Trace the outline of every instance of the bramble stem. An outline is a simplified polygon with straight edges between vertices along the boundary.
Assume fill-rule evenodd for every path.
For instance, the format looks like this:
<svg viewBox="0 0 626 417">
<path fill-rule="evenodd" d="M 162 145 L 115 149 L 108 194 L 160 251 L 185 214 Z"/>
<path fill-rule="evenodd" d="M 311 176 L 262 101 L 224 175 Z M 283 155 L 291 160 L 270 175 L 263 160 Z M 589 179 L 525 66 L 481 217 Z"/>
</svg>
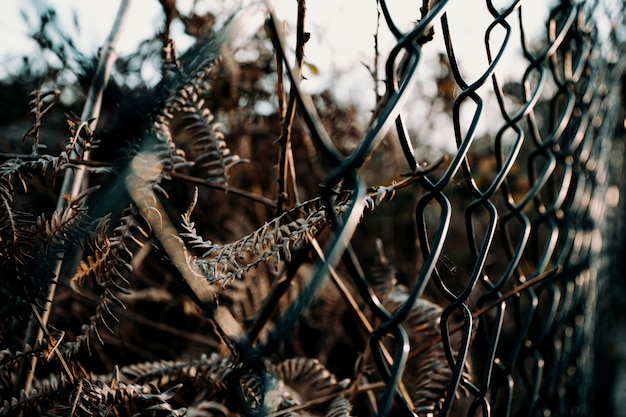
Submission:
<svg viewBox="0 0 626 417">
<path fill-rule="evenodd" d="M 293 157 L 291 145 L 291 133 L 296 111 L 296 91 L 291 87 L 288 103 L 285 109 L 280 109 L 281 120 L 282 128 L 281 135 L 278 141 L 280 147 L 279 156 L 278 190 L 277 194 L 276 215 L 282 214 L 285 202 L 288 198 L 288 186 L 291 185 L 291 191 L 296 203 L 299 199 L 297 194 L 297 190 Z M 305 30 L 306 0 L 298 0 L 298 12 L 297 23 L 295 68 L 297 68 L 297 78 L 302 79 L 302 67 L 304 60 L 304 46 L 308 39 L 308 35 Z M 284 90 L 282 64 L 279 59 L 277 59 L 281 77 L 279 79 L 278 85 L 279 95 Z M 284 107 L 284 98 L 280 97 L 282 106 Z"/>
</svg>

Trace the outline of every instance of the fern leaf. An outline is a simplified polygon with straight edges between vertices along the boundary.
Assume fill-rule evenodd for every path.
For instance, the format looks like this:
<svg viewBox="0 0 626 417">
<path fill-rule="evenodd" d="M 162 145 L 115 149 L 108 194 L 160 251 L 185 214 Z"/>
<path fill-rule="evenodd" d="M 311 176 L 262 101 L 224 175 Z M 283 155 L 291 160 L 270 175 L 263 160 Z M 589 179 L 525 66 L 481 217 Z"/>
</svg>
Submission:
<svg viewBox="0 0 626 417">
<path fill-rule="evenodd" d="M 0 255 L 0 269 L 4 272 L 11 270 L 17 270 L 25 265 L 32 257 L 32 249 L 34 243 L 29 230 L 32 222 L 30 214 L 19 211 L 13 209 L 10 198 L 0 192 Z"/>
<path fill-rule="evenodd" d="M 11 365 L 17 363 L 25 358 L 29 358 L 35 356 L 39 356 L 43 357 L 43 352 L 46 347 L 39 345 L 33 347 L 26 345 L 23 351 L 12 352 L 8 349 L 0 351 L 0 369 L 7 367 L 11 368 Z"/>
<path fill-rule="evenodd" d="M 156 144 L 146 151 L 155 154 L 159 161 L 160 171 L 154 173 L 147 182 L 153 189 L 166 196 L 160 184 L 163 179 L 167 179 L 167 172 L 178 170 L 191 166 L 194 163 L 187 161 L 185 152 L 177 146 L 172 135 L 171 123 L 175 115 L 183 110 L 184 107 L 188 105 L 189 100 L 197 100 L 205 90 L 205 84 L 203 80 L 205 72 L 201 71 L 195 76 L 189 79 L 168 98 L 155 117 L 152 126 L 152 131 L 156 140 Z"/>
<path fill-rule="evenodd" d="M 291 250 L 300 244 L 305 243 L 312 237 L 316 237 L 328 223 L 328 217 L 326 209 L 318 198 L 306 202 L 292 209 L 273 219 L 252 233 L 234 242 L 222 245 L 203 240 L 195 229 L 195 225 L 191 220 L 192 205 L 182 217 L 182 227 L 184 231 L 181 235 L 192 248 L 203 251 L 200 257 L 192 260 L 208 281 L 230 281 L 241 278 L 243 274 L 262 263 L 271 262 L 277 270 L 281 258 L 289 262 L 291 258 Z M 381 202 L 391 199 L 400 185 L 393 182 L 390 186 L 374 187 L 365 198 L 366 203 L 370 204 L 373 210 Z M 336 213 L 341 213 L 346 207 L 346 194 L 338 196 L 334 209 Z"/>
<path fill-rule="evenodd" d="M 182 384 L 179 384 L 168 389 L 168 390 L 161 392 L 157 389 L 151 394 L 147 394 L 139 397 L 135 408 L 143 414 L 146 412 L 156 415 L 166 417 L 182 417 L 186 415 L 186 408 L 174 409 L 168 401 L 175 395 L 177 391 L 181 388 Z"/>
<path fill-rule="evenodd" d="M 70 136 L 65 148 L 65 153 L 68 159 L 75 155 L 79 158 L 82 158 L 83 153 L 92 149 L 96 144 L 93 140 L 94 134 L 90 127 L 90 126 L 94 119 L 87 121 L 82 121 L 79 117 L 72 113 L 65 113 L 66 119 L 70 133 Z"/>
<path fill-rule="evenodd" d="M 37 159 L 27 160 L 16 158 L 5 161 L 0 165 L 0 194 L 7 196 L 13 196 L 17 191 L 28 192 L 27 179 L 36 173 L 45 175 L 50 171 L 54 177 L 67 168 L 75 168 L 78 166 L 76 162 L 70 160 L 70 150 L 62 151 L 59 156 L 43 155 L 38 156 Z M 95 174 L 106 174 L 112 171 L 111 167 L 101 166 L 103 167 L 94 166 L 84 168 L 89 172 Z M 19 186 L 19 188 L 14 187 L 16 182 Z"/>
<path fill-rule="evenodd" d="M 303 405 L 307 402 L 331 394 L 336 391 L 346 388 L 349 384 L 349 380 L 338 381 L 335 376 L 328 371 L 317 359 L 303 358 L 291 358 L 271 367 L 271 371 L 284 385 L 282 396 L 285 399 L 289 398 L 289 403 L 283 405 L 283 407 L 296 405 Z M 345 398 L 341 396 L 337 396 L 334 400 L 329 403 L 325 415 L 338 417 L 349 416 L 349 412 L 351 408 L 350 402 Z"/>
<path fill-rule="evenodd" d="M 40 252 L 45 258 L 54 260 L 57 256 L 65 251 L 70 244 L 79 244 L 83 236 L 89 233 L 92 228 L 92 223 L 87 214 L 87 208 L 84 204 L 86 197 L 98 187 L 93 187 L 82 193 L 73 200 L 68 202 L 68 206 L 63 209 L 57 210 L 50 216 L 50 220 L 46 220 L 46 218 L 43 214 L 38 217 L 31 231 L 32 235 L 36 238 L 40 247 Z"/>
<path fill-rule="evenodd" d="M 118 414 L 123 410 L 124 414 L 138 412 L 142 413 L 148 410 L 159 413 L 156 415 L 162 415 L 175 417 L 184 415 L 184 410 L 175 410 L 168 403 L 180 386 L 175 386 L 162 393 L 157 387 L 121 382 L 117 368 L 109 382 L 99 379 L 94 382 L 88 379 L 82 379 L 75 395 L 75 406 L 76 414 L 84 416 Z"/>
<path fill-rule="evenodd" d="M 168 195 L 160 185 L 164 179 L 169 179 L 168 173 L 191 166 L 192 162 L 187 161 L 185 152 L 177 147 L 172 136 L 170 128 L 170 117 L 165 113 L 158 115 L 153 123 L 153 132 L 156 142 L 147 149 L 136 155 L 133 161 L 134 172 L 142 182 L 137 190 L 146 187 L 150 190 L 162 195 L 168 199 Z M 147 196 L 152 193 L 146 193 Z"/>
<path fill-rule="evenodd" d="M 224 139 L 223 133 L 219 131 L 220 125 L 216 123 L 213 123 L 214 117 L 208 109 L 203 107 L 204 101 L 200 100 L 187 108 L 186 120 L 191 122 L 185 126 L 191 138 L 193 151 L 196 156 L 194 159 L 195 166 L 203 171 L 203 177 L 208 181 L 217 183 L 226 184 L 228 177 L 228 170 L 237 164 L 245 161 L 237 155 L 233 155 Z"/>
<path fill-rule="evenodd" d="M 63 244 L 49 236 L 41 236 L 38 232 L 37 223 L 30 214 L 14 210 L 12 206 L 14 190 L 10 187 L 10 180 L 5 176 L 0 181 L 0 268 L 3 280 L 3 292 L 0 296 L 0 328 L 5 328 L 4 324 L 11 320 L 21 320 L 30 315 L 32 305 L 43 304 L 47 296 L 47 290 L 53 272 L 49 265 L 58 252 L 50 249 L 50 245 L 54 246 Z M 31 261 L 37 256 L 37 262 Z M 15 172 L 11 168 L 8 172 Z M 7 170 L 2 173 L 7 175 Z M 12 162 L 19 165 L 17 161 Z"/>
<path fill-rule="evenodd" d="M 47 298 L 48 288 L 54 275 L 53 264 L 71 243 L 76 243 L 89 225 L 82 199 L 71 203 L 66 209 L 53 213 L 49 222 L 43 214 L 33 221 L 29 215 L 13 211 L 6 194 L 0 192 L 0 201 L 7 209 L 0 212 L 0 265 L 3 275 L 3 297 L 7 297 L 0 308 L 0 325 L 12 319 L 22 320 L 32 313 L 32 305 L 42 305 Z M 37 263 L 31 260 L 37 258 Z"/>
<path fill-rule="evenodd" d="M 164 172 L 171 171 L 192 165 L 196 166 L 202 171 L 201 176 L 212 182 L 223 184 L 227 183 L 227 170 L 243 161 L 239 156 L 232 154 L 224 139 L 224 135 L 219 131 L 220 127 L 214 120 L 212 113 L 205 105 L 203 97 L 212 90 L 212 83 L 210 79 L 215 75 L 215 63 L 211 63 L 208 67 L 196 72 L 183 83 L 181 87 L 169 97 L 153 123 L 153 131 L 158 141 L 168 146 L 161 145 L 158 151 Z M 185 153 L 175 145 L 175 141 L 172 135 L 171 122 L 178 113 L 182 113 L 186 131 L 192 144 L 190 151 L 195 155 L 192 161 L 187 162 Z"/>
<path fill-rule="evenodd" d="M 226 281 L 241 278 L 243 273 L 257 266 L 261 263 L 271 261 L 277 269 L 281 256 L 288 260 L 291 256 L 291 250 L 300 243 L 308 241 L 310 236 L 316 236 L 327 222 L 325 210 L 319 207 L 319 200 L 312 200 L 296 208 L 286 212 L 247 236 L 232 243 L 223 245 L 218 245 L 211 242 L 202 240 L 188 216 L 183 216 L 182 228 L 186 231 L 181 234 L 194 248 L 205 252 L 193 261 L 208 281 Z M 299 212 L 309 210 L 306 216 L 291 220 Z"/>
<path fill-rule="evenodd" d="M 14 183 L 19 183 L 21 190 L 25 192 L 27 191 L 26 175 L 32 175 L 34 165 L 41 164 L 43 159 L 41 158 L 37 161 L 32 161 L 26 162 L 18 158 L 5 161 L 0 166 L 0 193 L 12 202 L 12 196 L 16 193 L 17 189 L 15 188 Z"/>
<path fill-rule="evenodd" d="M 100 292 L 96 313 L 90 319 L 90 326 L 88 330 L 96 335 L 102 344 L 102 340 L 98 332 L 98 323 L 102 324 L 107 330 L 113 333 L 113 329 L 108 323 L 107 319 L 118 320 L 110 309 L 109 302 L 124 308 L 122 301 L 116 296 L 114 292 L 130 293 L 126 288 L 129 284 L 126 275 L 132 271 L 132 261 L 136 249 L 144 245 L 144 241 L 149 235 L 137 221 L 138 211 L 132 205 L 123 212 L 118 224 L 109 237 L 110 216 L 106 216 L 100 220 L 94 230 L 90 235 L 90 241 L 85 245 L 94 252 L 86 260 L 81 261 L 71 282 L 72 287 L 78 292 L 78 288 L 88 284 L 96 286 Z"/>
<path fill-rule="evenodd" d="M 415 301 L 403 324 L 406 328 L 411 340 L 411 346 L 420 348 L 428 345 L 426 350 L 416 357 L 411 357 L 408 362 L 406 375 L 412 376 L 411 385 L 414 386 L 415 398 L 414 406 L 417 413 L 421 415 L 437 414 L 440 409 L 447 392 L 452 376 L 452 371 L 448 363 L 444 347 L 440 337 L 442 308 L 438 305 L 425 299 L 420 298 Z M 404 285 L 398 284 L 395 274 L 395 268 L 385 255 L 383 250 L 381 241 L 377 240 L 378 255 L 371 271 L 374 288 L 390 311 L 395 311 L 408 301 L 408 290 Z M 465 362 L 463 372 L 465 378 L 469 379 L 471 373 L 470 364 Z M 457 354 L 458 341 L 451 341 L 453 355 Z M 468 394 L 462 388 L 457 394 Z"/>
<path fill-rule="evenodd" d="M 411 337 L 411 346 L 429 346 L 423 353 L 407 362 L 408 375 L 414 377 L 412 384 L 415 388 L 415 411 L 419 414 L 436 414 L 440 410 L 447 392 L 452 376 L 452 370 L 449 366 L 443 343 L 439 338 L 440 332 L 440 320 L 443 308 L 425 299 L 417 299 L 404 323 Z M 388 303 L 392 310 L 400 307 L 407 299 L 407 289 L 400 285 L 396 285 L 389 296 Z M 471 375 L 471 368 L 470 363 L 466 362 L 463 368 L 463 376 L 469 380 Z M 463 395 L 467 395 L 467 391 L 461 385 L 461 389 L 457 391 L 457 398 Z M 459 349 L 453 345 L 459 342 L 452 341 L 452 353 L 455 357 Z"/>
<path fill-rule="evenodd" d="M 178 56 L 174 42 L 171 38 L 165 37 L 162 49 L 161 50 L 162 63 L 161 72 L 162 77 L 161 82 L 162 85 L 166 86 L 178 83 L 182 77 L 182 68 Z"/>
<path fill-rule="evenodd" d="M 5 416 L 21 413 L 25 415 L 35 415 L 37 410 L 52 408 L 56 404 L 63 403 L 73 388 L 73 387 L 64 376 L 57 377 L 53 375 L 49 379 L 36 380 L 28 395 L 22 390 L 18 398 L 13 397 L 9 400 L 5 400 L 0 409 L 0 415 Z"/>
<path fill-rule="evenodd" d="M 32 153 L 37 154 L 40 149 L 46 147 L 39 144 L 39 139 L 43 116 L 50 111 L 59 98 L 60 94 L 60 90 L 41 91 L 39 88 L 30 94 L 30 99 L 29 104 L 30 114 L 35 120 L 33 126 L 23 135 L 22 140 L 23 142 L 28 137 L 34 138 L 34 142 L 32 148 Z"/>
<path fill-rule="evenodd" d="M 130 379 L 133 383 L 140 384 L 148 384 L 161 387 L 179 383 L 190 384 L 197 386 L 203 386 L 212 389 L 214 394 L 224 389 L 222 382 L 231 371 L 233 365 L 231 361 L 212 352 L 211 356 L 203 355 L 198 359 L 186 361 L 167 361 L 153 362 L 130 365 L 121 369 L 121 373 Z"/>
</svg>

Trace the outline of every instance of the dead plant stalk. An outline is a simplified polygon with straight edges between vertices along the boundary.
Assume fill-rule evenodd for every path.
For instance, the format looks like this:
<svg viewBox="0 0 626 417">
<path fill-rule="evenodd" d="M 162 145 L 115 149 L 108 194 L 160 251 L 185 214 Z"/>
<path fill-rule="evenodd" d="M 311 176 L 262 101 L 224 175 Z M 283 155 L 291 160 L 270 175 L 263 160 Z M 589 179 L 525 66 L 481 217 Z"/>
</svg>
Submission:
<svg viewBox="0 0 626 417">
<path fill-rule="evenodd" d="M 92 131 L 96 128 L 101 109 L 103 93 L 109 79 L 112 68 L 117 58 L 116 46 L 119 42 L 129 10 L 130 0 L 121 0 L 116 17 L 109 34 L 100 52 L 100 58 L 81 115 L 81 121 L 87 121 L 88 126 Z M 56 287 L 63 262 L 59 260 L 55 267 L 54 281 L 50 284 L 47 300 L 41 314 L 41 324 L 35 316 L 30 322 L 26 341 L 27 345 L 34 346 L 42 342 L 45 331 L 50 315 Z M 62 210 L 66 208 L 69 200 L 78 195 L 86 183 L 86 166 L 82 165 L 75 169 L 67 169 L 64 174 L 64 178 L 57 203 L 57 210 Z M 38 358 L 34 357 L 30 360 L 25 359 L 21 368 L 18 382 L 16 386 L 16 391 L 23 389 L 28 396 L 34 376 Z M 89 160 L 90 155 L 89 149 L 81 149 L 78 144 L 78 150 L 77 154 L 70 155 L 70 159 Z"/>
</svg>

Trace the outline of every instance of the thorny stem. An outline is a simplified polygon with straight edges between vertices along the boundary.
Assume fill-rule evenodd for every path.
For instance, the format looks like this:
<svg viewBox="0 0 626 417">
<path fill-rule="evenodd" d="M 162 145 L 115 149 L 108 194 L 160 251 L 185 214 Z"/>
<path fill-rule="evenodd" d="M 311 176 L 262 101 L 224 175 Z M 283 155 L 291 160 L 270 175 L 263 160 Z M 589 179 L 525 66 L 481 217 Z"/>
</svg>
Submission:
<svg viewBox="0 0 626 417">
<path fill-rule="evenodd" d="M 427 16 L 430 11 L 432 7 L 431 0 L 423 0 L 420 9 L 421 17 L 422 21 Z M 432 40 L 434 36 L 434 28 L 432 25 L 425 34 L 418 40 L 418 44 L 423 45 Z M 438 1 L 434 1 L 435 5 Z"/>
<path fill-rule="evenodd" d="M 279 156 L 279 166 L 278 187 L 276 209 L 276 215 L 280 215 L 283 211 L 285 202 L 288 197 L 287 183 L 291 185 L 293 196 L 297 203 L 298 199 L 297 190 L 292 150 L 291 145 L 291 133 L 296 111 L 296 90 L 291 87 L 288 103 L 283 116 L 282 108 L 280 112 L 282 119 L 282 128 L 281 135 L 278 141 L 280 147 Z M 298 12 L 297 23 L 295 67 L 298 71 L 297 75 L 298 79 L 302 79 L 302 67 L 304 59 L 304 46 L 308 39 L 309 35 L 305 30 L 306 0 L 298 0 Z M 284 78 L 279 54 L 277 54 L 277 60 L 279 69 L 278 86 L 278 93 L 282 97 L 282 91 L 284 91 Z M 285 100 L 281 97 L 280 100 Z"/>
<path fill-rule="evenodd" d="M 373 64 L 371 68 L 368 64 L 364 64 L 366 68 L 370 74 L 373 80 L 374 84 L 374 90 L 376 102 L 377 103 L 381 102 L 382 96 L 379 90 L 379 82 L 381 81 L 379 78 L 379 58 L 380 60 L 379 42 L 380 22 L 381 14 L 379 0 L 376 0 L 376 8 L 377 12 L 376 23 L 376 28 L 375 32 L 373 36 L 374 42 L 374 53 Z"/>
<path fill-rule="evenodd" d="M 244 197 L 272 208 L 276 207 L 276 202 L 273 200 L 237 187 L 212 182 L 205 179 L 196 177 L 176 171 L 168 171 L 167 174 L 169 177 L 176 178 L 186 182 L 211 188 L 222 191 L 226 193 Z M 80 159 L 69 159 L 67 167 L 76 167 L 81 166 L 101 168 L 105 168 L 110 167 L 110 164 L 95 161 Z M 7 153 L 0 152 L 0 160 L 5 160 L 18 159 L 24 161 L 36 161 L 42 158 L 38 155 Z"/>
<path fill-rule="evenodd" d="M 115 48 L 120 39 L 123 27 L 129 10 L 130 0 L 121 0 L 117 15 L 108 37 L 101 49 L 99 62 L 81 115 L 81 120 L 90 122 L 89 128 L 93 131 L 96 127 L 101 108 L 103 93 L 109 78 L 114 63 L 117 57 Z M 41 314 L 41 325 L 36 318 L 30 321 L 25 344 L 33 346 L 42 342 L 45 329 L 49 319 L 56 287 L 63 262 L 59 260 L 56 265 L 53 281 L 50 285 L 47 300 Z M 64 210 L 67 206 L 68 196 L 73 197 L 79 194 L 86 178 L 86 170 L 84 164 L 75 170 L 70 169 L 66 170 L 57 205 L 57 210 Z M 37 362 L 37 358 L 33 356 L 32 360 L 25 360 L 22 365 L 15 390 L 23 389 L 28 396 L 31 387 Z M 73 153 L 69 158 L 89 160 L 89 150 L 82 150 L 77 147 L 78 154 Z"/>
<path fill-rule="evenodd" d="M 174 171 L 170 171 L 166 174 L 173 178 L 177 178 L 184 181 L 198 185 L 206 186 L 207 187 L 220 190 L 226 193 L 232 194 L 247 198 L 264 205 L 268 207 L 276 207 L 276 203 L 270 199 L 233 186 L 229 186 L 208 181 L 204 179 Z"/>
<path fill-rule="evenodd" d="M 286 49 L 283 39 L 282 32 L 279 28 L 276 18 L 270 7 L 269 15 L 266 21 L 265 27 L 268 31 L 273 44 L 282 61 L 286 64 L 285 68 L 291 82 L 291 89 L 295 91 L 297 103 L 301 108 L 301 116 L 308 128 L 313 141 L 319 145 L 321 156 L 329 162 L 333 166 L 338 166 L 344 158 L 333 143 L 328 133 L 321 120 L 310 95 L 301 90 L 299 78 L 286 63 Z M 300 68 L 296 68 L 299 72 Z"/>
<path fill-rule="evenodd" d="M 379 91 L 379 87 L 378 84 L 380 80 L 379 77 L 379 61 L 380 57 L 379 44 L 379 38 L 380 24 L 381 12 L 379 6 L 377 2 L 377 8 L 376 31 L 374 35 L 374 53 L 375 51 L 374 60 L 374 66 L 372 75 L 374 79 L 375 85 L 374 90 L 375 88 L 376 103 L 380 102 L 382 96 Z"/>
<path fill-rule="evenodd" d="M 280 118 L 281 124 L 284 119 L 286 114 L 285 93 L 284 76 L 284 72 L 282 60 L 279 54 L 277 52 L 276 57 L 277 86 L 278 110 L 278 114 Z M 287 32 L 286 31 L 286 22 L 283 22 L 283 33 Z"/>
</svg>

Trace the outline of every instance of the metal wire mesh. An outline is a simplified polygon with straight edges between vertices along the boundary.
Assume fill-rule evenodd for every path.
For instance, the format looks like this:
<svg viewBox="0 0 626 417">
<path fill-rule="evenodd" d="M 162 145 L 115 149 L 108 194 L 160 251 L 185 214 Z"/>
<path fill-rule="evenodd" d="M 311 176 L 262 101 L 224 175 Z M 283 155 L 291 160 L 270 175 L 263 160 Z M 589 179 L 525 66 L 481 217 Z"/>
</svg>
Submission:
<svg viewBox="0 0 626 417">
<path fill-rule="evenodd" d="M 624 236 L 618 197 L 626 191 L 617 184 L 623 165 L 623 140 L 618 140 L 618 120 L 625 118 L 620 86 L 626 66 L 623 59 L 626 25 L 623 0 L 553 1 L 537 35 L 529 36 L 528 26 L 537 26 L 536 10 L 541 1 L 465 1 L 464 8 L 473 14 L 459 17 L 460 1 L 422 1 L 420 20 L 405 31 L 385 0 L 377 0 L 384 24 L 395 40 L 384 64 L 385 89 L 365 134 L 347 155 L 327 132 L 310 97 L 300 89 L 297 71 L 290 72 L 291 86 L 297 97 L 299 111 L 327 171 L 321 189 L 324 224 L 330 224 L 331 234 L 319 248 L 314 238 L 305 239 L 318 260 L 302 288 L 266 333 L 265 324 L 274 318 L 274 310 L 263 309 L 246 334 L 214 303 L 213 293 L 200 297 L 204 287 L 194 288 L 233 354 L 234 370 L 228 361 L 210 376 L 221 386 L 238 389 L 234 396 L 246 415 L 261 415 L 264 408 L 258 392 L 270 393 L 279 381 L 270 375 L 277 367 L 287 373 L 298 365 L 315 363 L 297 358 L 271 365 L 269 361 L 306 313 L 325 279 L 341 264 L 362 303 L 353 310 L 370 313 L 374 327 L 367 334 L 375 378 L 382 378 L 384 386 L 372 392 L 372 415 L 503 416 L 593 415 L 598 356 L 607 349 L 598 342 L 600 321 L 608 314 L 600 302 L 612 288 Z M 367 272 L 355 238 L 370 198 L 361 169 L 389 132 L 401 148 L 408 179 L 417 185 L 401 190 L 415 201 L 402 207 L 409 227 L 417 229 L 416 274 L 399 285 L 392 284 L 385 258 L 381 255 L 379 275 Z M 418 163 L 434 130 L 427 119 L 438 111 L 445 115 L 453 150 L 447 159 L 425 166 Z M 139 196 L 153 176 L 161 176 L 161 168 L 139 155 L 140 185 L 127 184 L 135 202 L 156 201 L 155 195 Z M 437 108 L 428 114 L 411 109 L 412 92 L 429 82 L 438 84 Z M 435 81 L 422 75 L 426 52 L 438 41 L 443 48 L 438 62 L 446 72 Z M 289 70 L 280 26 L 271 15 L 267 26 L 276 50 Z M 309 258 L 309 251 L 298 248 L 286 263 L 284 274 L 293 276 Z M 483 43 L 469 43 L 455 26 L 460 19 L 482 33 Z M 150 224 L 164 223 L 164 209 L 138 204 Z M 274 303 L 291 280 L 278 279 L 266 302 Z M 173 231 L 154 232 L 163 245 L 168 241 L 180 244 Z M 334 382 L 328 386 L 338 397 L 346 386 Z M 336 415 L 347 415 L 347 400 L 340 403 Z M 208 112 L 197 122 L 204 128 Z M 211 58 L 200 52 L 200 64 Z M 174 144 L 163 140 L 168 152 Z M 172 262 L 186 266 L 186 259 Z"/>
<path fill-rule="evenodd" d="M 271 353 L 301 316 L 321 282 L 341 259 L 362 297 L 380 323 L 369 338 L 376 368 L 387 384 L 377 398 L 377 415 L 533 415 L 589 415 L 593 410 L 594 360 L 598 298 L 606 288 L 615 257 L 606 251 L 617 248 L 621 238 L 614 233 L 619 211 L 612 202 L 620 190 L 614 186 L 622 166 L 622 143 L 614 139 L 622 105 L 619 88 L 623 36 L 622 3 L 605 1 L 576 2 L 563 1 L 552 4 L 541 42 L 530 45 L 525 32 L 526 20 L 535 18 L 520 0 L 500 7 L 490 1 L 474 3 L 492 17 L 484 31 L 484 44 L 472 47 L 488 58 L 481 74 L 468 79 L 457 57 L 457 38 L 447 16 L 456 3 L 442 0 L 422 5 L 422 19 L 406 33 L 397 26 L 385 0 L 378 1 L 386 25 L 398 42 L 386 59 L 386 91 L 366 134 L 352 153 L 342 156 L 317 118 L 312 104 L 292 76 L 304 122 L 330 168 L 322 188 L 327 213 L 335 213 L 332 236 L 310 282 L 263 343 L 242 352 L 241 370 L 258 366 L 258 359 Z M 421 186 L 414 213 L 421 259 L 418 275 L 392 311 L 384 308 L 372 289 L 351 243 L 365 207 L 365 184 L 358 171 L 386 132 L 395 127 L 406 160 Z M 449 108 L 457 150 L 437 171 L 422 173 L 413 151 L 417 146 L 408 133 L 402 108 L 418 75 L 423 47 L 432 41 L 432 30 L 441 31 L 456 92 Z M 410 403 L 400 387 L 413 362 L 426 352 L 440 337 L 445 367 L 445 392 L 440 401 L 420 409 L 420 398 Z M 422 344 L 413 342 L 406 328 L 418 304 L 424 297 L 439 300 L 438 336 Z M 486 102 L 494 99 L 500 123 L 478 139 L 478 125 L 494 121 Z M 506 80 L 499 71 L 511 64 L 523 69 L 519 80 Z M 272 19 L 268 24 L 279 53 L 286 51 Z M 519 51 L 520 60 L 512 62 L 503 57 L 511 50 Z M 386 357 L 382 347 L 393 339 L 393 357 Z M 463 268 L 445 268 L 445 258 L 464 264 Z M 425 385 L 436 383 L 437 374 L 426 377 Z M 481 164 L 491 162 L 487 175 Z"/>
</svg>

